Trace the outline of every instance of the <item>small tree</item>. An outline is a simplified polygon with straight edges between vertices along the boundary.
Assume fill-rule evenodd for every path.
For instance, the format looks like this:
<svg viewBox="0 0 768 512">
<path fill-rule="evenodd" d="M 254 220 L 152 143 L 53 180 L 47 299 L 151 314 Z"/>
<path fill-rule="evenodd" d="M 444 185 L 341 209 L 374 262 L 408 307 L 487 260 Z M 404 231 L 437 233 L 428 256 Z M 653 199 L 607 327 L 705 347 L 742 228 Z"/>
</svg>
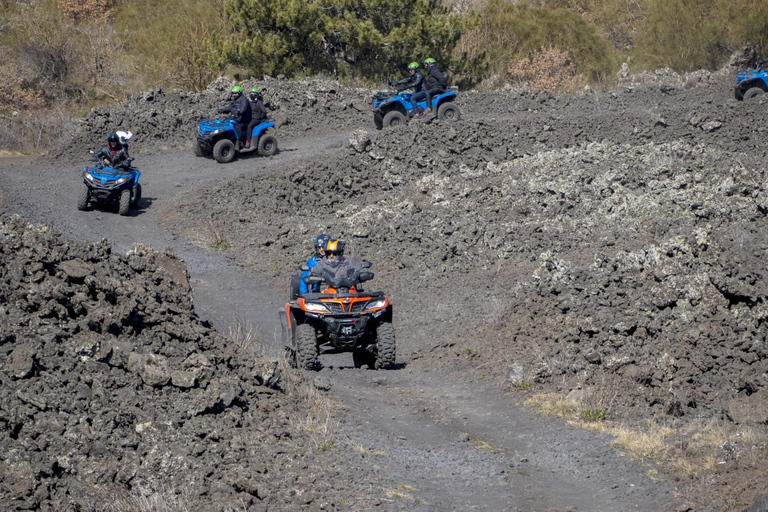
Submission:
<svg viewBox="0 0 768 512">
<path fill-rule="evenodd" d="M 221 59 L 243 67 L 256 76 L 281 74 L 286 75 L 329 73 L 337 77 L 351 76 L 372 78 L 403 71 L 403 63 L 428 57 L 436 58 L 444 68 L 451 67 L 451 51 L 470 21 L 455 14 L 448 14 L 446 8 L 437 0 L 280 0 L 225 0 L 224 13 L 233 30 L 232 36 L 219 42 L 211 42 Z"/>
</svg>

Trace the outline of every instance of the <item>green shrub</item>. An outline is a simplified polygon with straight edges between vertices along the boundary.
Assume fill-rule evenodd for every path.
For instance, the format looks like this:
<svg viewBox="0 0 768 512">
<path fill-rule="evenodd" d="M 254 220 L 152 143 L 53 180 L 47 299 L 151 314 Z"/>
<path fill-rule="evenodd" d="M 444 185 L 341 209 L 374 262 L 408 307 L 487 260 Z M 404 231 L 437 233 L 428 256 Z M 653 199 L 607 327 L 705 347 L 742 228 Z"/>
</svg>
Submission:
<svg viewBox="0 0 768 512">
<path fill-rule="evenodd" d="M 641 24 L 634 52 L 637 63 L 644 69 L 652 70 L 667 67 L 680 72 L 702 69 L 715 69 L 721 64 L 722 56 L 726 51 L 726 27 L 718 22 L 714 13 L 714 0 L 646 0 L 647 16 Z"/>
<path fill-rule="evenodd" d="M 136 66 L 140 69 L 144 86 L 156 84 L 198 91 L 203 89 L 221 74 L 227 62 L 217 60 L 210 52 L 211 41 L 226 35 L 226 24 L 222 17 L 221 0 L 133 0 L 120 3 L 115 10 L 115 27 L 127 42 L 126 51 L 134 57 Z"/>
<path fill-rule="evenodd" d="M 440 2 L 433 0 L 361 0 L 352 3 L 345 0 L 324 0 L 308 2 L 304 0 L 225 0 L 224 14 L 232 29 L 232 35 L 219 42 L 211 42 L 218 59 L 242 67 L 255 76 L 282 74 L 288 76 L 327 74 L 337 78 L 350 77 L 377 78 L 391 74 L 401 74 L 408 62 L 433 56 L 443 68 L 451 67 L 451 51 L 468 24 L 467 19 L 447 12 Z"/>
<path fill-rule="evenodd" d="M 556 48 L 566 53 L 576 75 L 583 75 L 593 82 L 603 81 L 611 74 L 616 66 L 612 51 L 608 43 L 598 32 L 597 28 L 578 15 L 566 9 L 552 9 L 532 6 L 529 2 L 510 3 L 503 0 L 489 0 L 479 9 L 479 25 L 465 34 L 457 48 L 469 58 L 481 57 L 485 62 L 487 76 L 495 75 L 505 77 L 515 61 L 525 58 L 531 59 L 550 48 Z"/>
</svg>

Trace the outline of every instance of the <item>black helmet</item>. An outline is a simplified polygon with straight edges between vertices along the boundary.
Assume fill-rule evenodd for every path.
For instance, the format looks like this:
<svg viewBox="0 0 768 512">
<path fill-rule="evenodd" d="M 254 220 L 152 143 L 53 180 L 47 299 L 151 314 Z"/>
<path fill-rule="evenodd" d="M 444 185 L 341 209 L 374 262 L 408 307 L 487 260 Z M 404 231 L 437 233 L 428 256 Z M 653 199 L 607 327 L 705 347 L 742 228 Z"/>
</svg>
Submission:
<svg viewBox="0 0 768 512">
<path fill-rule="evenodd" d="M 110 143 L 115 142 L 119 142 L 119 138 L 117 134 L 114 132 L 113 132 L 108 135 L 107 140 Z"/>
<path fill-rule="evenodd" d="M 320 234 L 315 237 L 313 245 L 316 250 L 321 249 L 325 249 L 326 245 L 331 239 L 330 235 L 324 234 Z"/>
</svg>

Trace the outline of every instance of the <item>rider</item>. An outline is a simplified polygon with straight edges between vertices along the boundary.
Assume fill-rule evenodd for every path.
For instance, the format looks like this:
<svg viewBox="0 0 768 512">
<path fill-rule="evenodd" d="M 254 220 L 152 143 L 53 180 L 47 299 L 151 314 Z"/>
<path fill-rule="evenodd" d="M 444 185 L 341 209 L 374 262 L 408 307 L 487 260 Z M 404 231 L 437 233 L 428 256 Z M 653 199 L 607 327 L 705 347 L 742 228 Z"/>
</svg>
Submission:
<svg viewBox="0 0 768 512">
<path fill-rule="evenodd" d="M 230 114 L 236 122 L 235 128 L 238 142 L 241 141 L 243 130 L 247 127 L 251 120 L 251 107 L 248 99 L 243 95 L 241 86 L 236 85 L 231 88 L 231 102 L 229 106 L 218 110 L 218 113 Z"/>
<path fill-rule="evenodd" d="M 417 114 L 417 102 L 425 98 L 426 92 L 424 89 L 424 76 L 419 69 L 419 64 L 416 62 L 411 62 L 408 66 L 409 76 L 395 83 L 398 92 L 411 88 L 413 89 L 413 93 L 410 98 L 412 106 L 412 114 Z"/>
<path fill-rule="evenodd" d="M 327 242 L 325 249 L 325 257 L 316 264 L 310 271 L 310 275 L 334 278 L 334 279 L 351 277 L 357 271 L 361 270 L 362 266 L 358 261 L 353 258 L 344 256 L 344 242 L 340 240 L 331 240 Z"/>
<path fill-rule="evenodd" d="M 427 69 L 426 84 L 426 96 L 427 108 L 424 115 L 428 115 L 432 114 L 432 97 L 445 92 L 446 81 L 445 76 L 441 70 L 436 65 L 436 60 L 432 58 L 428 58 L 423 61 Z"/>
<path fill-rule="evenodd" d="M 114 131 L 107 136 L 107 144 L 94 155 L 104 163 L 113 167 L 123 166 L 127 165 L 128 156 L 127 147 L 121 143 L 120 138 Z"/>
<path fill-rule="evenodd" d="M 247 127 L 245 147 L 250 148 L 252 133 L 253 128 L 258 124 L 267 120 L 267 114 L 259 88 L 251 88 L 249 92 L 249 101 L 252 114 L 252 118 Z"/>
<path fill-rule="evenodd" d="M 306 261 L 307 268 L 308 266 L 310 270 L 302 271 L 300 278 L 299 291 L 301 293 L 307 293 L 309 290 L 308 285 L 304 283 L 303 278 L 309 275 L 310 271 L 325 255 L 325 249 L 326 245 L 332 238 L 326 234 L 320 234 L 315 237 L 313 244 L 315 253 Z"/>
</svg>

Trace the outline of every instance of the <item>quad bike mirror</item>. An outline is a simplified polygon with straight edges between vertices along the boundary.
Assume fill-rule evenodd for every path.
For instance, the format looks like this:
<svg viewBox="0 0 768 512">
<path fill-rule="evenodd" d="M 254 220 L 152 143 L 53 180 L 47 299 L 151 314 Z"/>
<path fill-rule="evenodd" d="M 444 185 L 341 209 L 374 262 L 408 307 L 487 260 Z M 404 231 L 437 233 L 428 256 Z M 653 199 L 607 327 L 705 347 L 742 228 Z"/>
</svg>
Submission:
<svg viewBox="0 0 768 512">
<path fill-rule="evenodd" d="M 374 277 L 374 273 L 369 271 L 364 271 L 366 272 L 360 272 L 358 279 L 361 282 L 367 281 L 373 279 Z"/>
<path fill-rule="evenodd" d="M 299 270 L 304 271 L 308 271 L 311 269 L 305 264 L 300 264 L 298 267 Z"/>
</svg>

